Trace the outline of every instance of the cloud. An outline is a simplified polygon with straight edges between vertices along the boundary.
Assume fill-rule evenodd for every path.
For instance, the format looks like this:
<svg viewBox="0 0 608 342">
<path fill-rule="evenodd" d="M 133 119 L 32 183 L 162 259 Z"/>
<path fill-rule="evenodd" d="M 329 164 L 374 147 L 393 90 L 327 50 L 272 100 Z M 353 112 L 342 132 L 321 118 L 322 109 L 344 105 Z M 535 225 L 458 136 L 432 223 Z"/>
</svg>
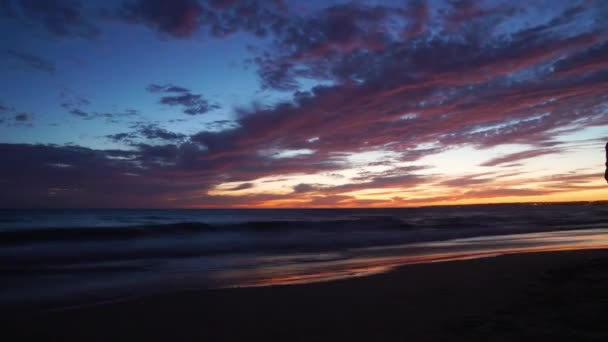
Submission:
<svg viewBox="0 0 608 342">
<path fill-rule="evenodd" d="M 330 195 L 328 196 L 314 196 L 310 201 L 305 204 L 308 206 L 326 206 L 331 207 L 340 206 L 343 202 L 354 199 L 350 196 L 338 195 Z"/>
<path fill-rule="evenodd" d="M 422 34 L 426 31 L 429 19 L 430 13 L 430 9 L 428 4 L 426 0 L 414 0 L 409 2 L 406 10 L 406 14 L 409 19 L 408 25 L 403 33 L 406 37 L 411 38 L 415 37 Z"/>
<path fill-rule="evenodd" d="M 347 51 L 327 70 L 335 75 L 332 80 L 350 80 L 333 86 L 315 88 L 310 92 L 296 93 L 293 105 L 276 106 L 276 114 L 260 113 L 258 119 L 276 116 L 279 127 L 272 125 L 274 130 L 281 132 L 281 123 L 285 121 L 285 127 L 298 127 L 298 134 L 314 136 L 316 132 L 306 132 L 306 122 L 297 123 L 301 116 L 323 134 L 318 145 L 326 145 L 335 138 L 346 144 L 354 137 L 358 137 L 347 150 L 362 148 L 364 141 L 369 148 L 390 144 L 400 150 L 409 150 L 418 144 L 439 142 L 446 146 L 465 144 L 487 147 L 508 143 L 545 144 L 558 131 L 568 128 L 577 129 L 606 123 L 599 100 L 603 96 L 599 90 L 607 80 L 599 68 L 595 73 L 575 74 L 567 78 L 557 78 L 547 65 L 595 46 L 606 38 L 594 33 L 581 33 L 571 36 L 527 35 L 510 39 L 496 38 L 495 42 L 482 42 L 480 36 L 446 38 L 414 42 L 393 42 L 385 49 L 377 51 Z M 325 63 L 319 59 L 291 64 L 292 69 L 315 68 L 317 62 Z M 408 112 L 419 113 L 414 119 L 401 121 L 396 117 Z M 341 134 L 341 127 L 348 127 L 350 133 Z M 282 65 L 283 59 L 279 58 L 274 65 Z M 331 77 L 322 73 L 320 78 Z"/>
<path fill-rule="evenodd" d="M 14 120 L 17 122 L 28 122 L 32 120 L 32 115 L 29 113 L 21 112 L 23 113 L 19 113 L 14 116 Z"/>
<path fill-rule="evenodd" d="M 480 18 L 484 19 L 488 17 L 491 17 L 495 14 L 505 13 L 510 13 L 509 9 L 491 8 L 485 8 L 480 5 L 481 2 L 476 0 L 450 0 L 448 2 L 450 7 L 444 18 L 445 24 L 447 29 L 452 31 L 461 28 L 462 25 L 469 24 Z"/>
<path fill-rule="evenodd" d="M 151 84 L 146 88 L 149 92 L 156 93 L 187 93 L 190 91 L 186 88 L 182 87 L 171 84 L 166 84 L 162 85 L 156 84 Z"/>
<path fill-rule="evenodd" d="M 122 15 L 127 20 L 136 23 L 141 23 L 155 28 L 161 32 L 176 38 L 185 38 L 191 36 L 198 28 L 200 24 L 200 16 L 202 15 L 203 9 L 198 0 L 175 0 L 171 1 L 157 0 L 138 0 L 125 2 Z"/>
<path fill-rule="evenodd" d="M 387 199 L 360 199 L 347 192 L 382 188 L 392 191 L 398 188 L 410 189 L 415 185 L 432 184 L 434 177 L 396 172 L 367 177 L 364 182 L 339 186 L 327 186 L 301 184 L 295 187 L 296 192 L 287 194 L 257 193 L 235 196 L 219 196 L 206 193 L 224 180 L 226 170 L 244 171 L 246 178 L 259 176 L 237 168 L 252 167 L 252 163 L 234 164 L 227 160 L 209 160 L 205 149 L 190 142 L 178 144 L 156 145 L 134 144 L 130 150 L 98 150 L 74 146 L 13 144 L 0 144 L 0 163 L 6 167 L 0 168 L 0 182 L 5 190 L 0 195 L 0 207 L 154 207 L 193 206 L 223 207 L 228 206 L 359 206 L 376 205 L 381 206 L 472 199 L 490 199 L 500 197 L 516 197 L 539 196 L 562 192 L 593 189 L 594 185 L 587 182 L 602 178 L 602 173 L 580 173 L 556 175 L 540 179 L 500 181 L 484 185 L 483 190 L 458 191 L 448 195 L 407 198 L 402 195 Z M 252 182 L 242 182 L 224 190 L 230 192 L 255 188 Z M 262 168 L 249 170 L 264 174 L 274 170 Z M 279 164 L 279 173 L 289 171 L 289 166 Z M 486 178 L 489 174 L 472 175 L 469 179 Z M 518 188 L 523 183 L 530 185 L 527 189 Z"/>
<path fill-rule="evenodd" d="M 0 207 L 167 207 L 193 204 L 190 200 L 194 193 L 207 198 L 206 191 L 214 184 L 215 170 L 206 171 L 206 163 L 198 160 L 204 150 L 190 143 L 158 145 L 138 144 L 127 150 L 101 150 L 69 145 L 0 144 L 0 182 L 3 186 L 3 190 L 0 194 Z M 65 189 L 70 191 L 56 191 L 52 189 Z"/>
<path fill-rule="evenodd" d="M 608 42 L 604 42 L 604 43 L 596 45 L 565 58 L 561 59 L 555 63 L 554 69 L 556 74 L 565 76 L 571 73 L 578 73 L 595 72 L 601 70 L 606 70 L 608 67 Z"/>
<path fill-rule="evenodd" d="M 508 188 L 489 188 L 491 189 L 475 190 L 469 191 L 464 194 L 463 198 L 470 198 L 474 199 L 483 198 L 508 197 L 540 196 L 549 194 L 552 192 L 542 189 L 530 189 Z"/>
<path fill-rule="evenodd" d="M 69 101 L 61 103 L 61 107 L 66 109 L 79 108 L 84 107 L 90 105 L 91 101 L 87 99 L 82 97 L 76 97 L 71 101 Z M 66 96 L 68 95 L 63 95 Z"/>
<path fill-rule="evenodd" d="M 44 27 L 50 34 L 60 37 L 78 37 L 88 39 L 94 39 L 100 35 L 100 31 L 97 27 L 88 17 L 88 15 L 82 7 L 81 1 L 75 0 L 54 0 L 50 1 L 46 0 L 4 0 L 0 8 L 5 16 L 12 17 L 16 17 L 38 23 Z"/>
<path fill-rule="evenodd" d="M 117 151 L 102 151 L 73 146 L 39 145 L 0 144 L 0 161 L 3 166 L 0 171 L 0 179 L 3 183 L 3 190 L 0 199 L 0 207 L 91 207 L 100 206 L 111 207 L 134 206 L 145 206 L 151 202 L 146 199 L 147 195 L 161 193 L 165 190 L 175 189 L 176 184 L 167 184 L 159 178 L 157 185 L 149 180 L 142 182 L 146 174 L 133 165 L 114 158 L 127 156 L 125 152 Z M 73 190 L 57 192 L 51 189 L 59 189 Z M 61 164 L 71 167 L 54 167 Z M 142 174 L 136 177 L 132 174 Z"/>
<path fill-rule="evenodd" d="M 429 181 L 429 177 L 420 175 L 413 172 L 424 169 L 427 167 L 414 166 L 402 168 L 392 168 L 388 171 L 374 174 L 364 174 L 353 178 L 351 183 L 336 186 L 315 184 L 300 183 L 293 187 L 293 192 L 298 194 L 305 193 L 321 193 L 326 195 L 335 194 L 342 194 L 362 190 L 383 189 L 394 188 L 392 189 L 410 188 Z"/>
<path fill-rule="evenodd" d="M 481 166 L 495 166 L 503 164 L 507 164 L 522 160 L 538 157 L 544 155 L 558 153 L 562 152 L 564 150 L 557 148 L 552 148 L 550 149 L 545 149 L 531 150 L 513 153 L 509 154 L 499 157 L 491 159 L 481 164 Z"/>
<path fill-rule="evenodd" d="M 498 174 L 494 172 L 485 172 L 487 173 L 482 173 L 456 177 L 441 181 L 440 185 L 448 187 L 462 188 L 463 187 L 478 186 L 476 185 L 491 183 L 495 181 Z"/>
<path fill-rule="evenodd" d="M 118 133 L 105 136 L 115 142 L 124 142 L 135 145 L 136 141 L 147 140 L 169 142 L 178 142 L 186 140 L 186 135 L 181 133 L 172 132 L 160 127 L 155 124 L 140 123 L 130 126 L 136 130 L 126 133 Z"/>
<path fill-rule="evenodd" d="M 275 51 L 266 51 L 255 58 L 253 62 L 258 65 L 263 88 L 268 88 L 278 90 L 296 90 L 299 86 L 298 78 L 328 79 L 335 64 L 345 56 L 359 53 L 381 51 L 385 49 L 390 42 L 390 28 L 395 22 L 395 18 L 402 19 L 408 14 L 403 9 L 379 5 L 367 5 L 356 3 L 346 3 L 327 7 L 311 15 L 287 22 L 284 29 L 275 34 Z"/>
<path fill-rule="evenodd" d="M 285 24 L 287 20 L 286 13 L 287 7 L 283 1 L 279 0 L 250 0 L 246 1 L 211 1 L 204 14 L 202 24 L 207 27 L 210 34 L 215 37 L 225 37 L 234 33 L 243 31 L 252 33 L 258 37 L 265 37 L 271 33 L 276 34 L 285 29 Z"/>
<path fill-rule="evenodd" d="M 4 49 L 0 51 L 0 52 L 17 60 L 23 63 L 32 69 L 50 73 L 52 74 L 55 72 L 56 68 L 54 64 L 40 57 L 31 54 L 10 49 Z"/>
<path fill-rule="evenodd" d="M 125 1 L 118 16 L 128 22 L 150 26 L 165 36 L 180 39 L 190 38 L 202 28 L 213 37 L 225 37 L 234 33 L 242 31 L 250 32 L 260 37 L 265 36 L 270 32 L 279 32 L 287 19 L 282 15 L 285 8 L 284 4 L 280 1 L 253 0 L 241 1 L 214 1 L 178 0 L 172 1 L 152 0 Z"/>
<path fill-rule="evenodd" d="M 302 193 L 311 192 L 319 189 L 319 186 L 317 186 L 310 184 L 300 183 L 293 187 L 294 194 L 295 193 Z"/>
<path fill-rule="evenodd" d="M 34 117 L 33 113 L 16 111 L 15 108 L 2 105 L 0 105 L 0 124 L 3 124 L 7 126 L 32 127 L 32 124 Z"/>
<path fill-rule="evenodd" d="M 539 147 L 529 152 L 503 156 L 486 164 L 498 165 L 555 152 L 555 138 L 561 134 L 607 124 L 608 117 L 602 103 L 606 97 L 604 89 L 608 83 L 605 71 L 595 63 L 587 63 L 581 56 L 600 54 L 606 39 L 601 27 L 591 27 L 589 31 L 574 31 L 563 34 L 561 28 L 569 23 L 563 21 L 539 30 L 514 31 L 509 37 L 485 35 L 470 30 L 469 20 L 490 25 L 488 21 L 499 19 L 493 26 L 509 19 L 511 14 L 498 16 L 492 10 L 486 14 L 482 11 L 462 23 L 456 31 L 443 38 L 428 36 L 423 40 L 403 40 L 399 36 L 378 50 L 360 45 L 353 49 L 341 49 L 338 43 L 327 53 L 316 55 L 308 52 L 308 46 L 300 42 L 290 55 L 268 55 L 269 61 L 279 65 L 286 61 L 286 68 L 310 68 L 315 79 L 332 79 L 334 83 L 294 93 L 293 100 L 273 106 L 255 106 L 241 110 L 233 128 L 218 132 L 202 132 L 193 136 L 193 141 L 207 148 L 205 159 L 215 162 L 230 160 L 231 168 L 222 168 L 225 173 L 242 181 L 289 171 L 304 170 L 321 172 L 327 164 L 336 170 L 353 166 L 340 160 L 341 156 L 364 151 L 388 150 L 397 154 L 402 161 L 414 161 L 425 156 L 464 146 L 483 148 L 515 143 Z M 337 194 L 367 189 L 411 187 L 429 182 L 429 178 L 414 174 L 402 175 L 371 175 L 354 183 L 335 187 L 301 183 L 294 187 L 294 194 L 306 194 L 318 192 Z M 269 161 L 251 156 L 267 150 L 292 150 L 307 149 L 315 152 L 309 157 L 289 161 L 289 168 L 257 167 L 256 173 L 238 172 Z M 351 12 L 339 12 L 338 17 L 384 18 L 382 12 L 375 8 L 359 7 Z M 467 179 L 454 179 L 442 186 L 457 186 L 491 183 L 491 178 L 471 177 Z M 562 75 L 555 66 L 572 58 L 582 62 L 572 64 L 572 71 Z M 327 68 L 317 69 L 318 63 L 327 63 Z"/>
<path fill-rule="evenodd" d="M 131 133 L 115 133 L 117 134 L 106 135 L 107 138 L 114 142 L 120 142 L 129 141 L 137 136 Z"/>
<path fill-rule="evenodd" d="M 179 106 L 184 107 L 183 113 L 193 115 L 203 114 L 215 109 L 219 109 L 219 105 L 209 103 L 208 101 L 203 98 L 201 94 L 195 94 L 188 93 L 174 96 L 165 96 L 160 99 L 160 103 L 171 106 Z"/>
<path fill-rule="evenodd" d="M 236 128 L 236 123 L 232 120 L 218 120 L 206 123 L 205 124 L 206 130 L 209 131 L 219 131 Z"/>
<path fill-rule="evenodd" d="M 233 187 L 226 190 L 231 191 L 236 191 L 249 189 L 254 187 L 253 183 L 243 183 Z"/>
<path fill-rule="evenodd" d="M 600 172 L 571 172 L 571 173 L 551 175 L 539 180 L 541 182 L 547 182 L 561 184 L 573 185 L 577 185 L 582 183 L 586 183 L 597 179 L 601 179 L 605 175 Z"/>
<path fill-rule="evenodd" d="M 404 9 L 399 6 L 371 6 L 355 3 L 348 3 L 328 7 L 298 20 L 292 20 L 283 34 L 277 34 L 275 50 L 266 50 L 256 58 L 264 86 L 281 90 L 296 89 L 299 79 L 308 78 L 341 82 L 353 82 L 378 81 L 386 77 L 382 72 L 391 71 L 389 80 L 399 76 L 408 83 L 419 81 L 426 75 L 438 76 L 437 81 L 441 84 L 443 76 L 453 77 L 461 74 L 458 70 L 475 67 L 477 71 L 486 69 L 488 75 L 492 77 L 492 69 L 503 67 L 507 73 L 553 57 L 558 57 L 566 51 L 590 38 L 579 30 L 569 36 L 562 33 L 562 28 L 572 24 L 573 16 L 532 27 L 515 30 L 507 34 L 493 34 L 502 25 L 508 25 L 516 13 L 525 13 L 527 9 L 503 4 L 494 7 L 482 8 L 474 1 L 454 1 L 448 11 L 434 11 L 442 20 L 432 20 L 427 2 L 411 2 L 410 8 Z M 412 24 L 422 26 L 431 26 L 413 40 L 408 34 L 398 34 L 400 30 L 410 30 Z M 509 67 L 500 63 L 501 59 L 513 59 Z M 336 28 L 348 28 L 343 35 Z M 458 29 L 450 28 L 458 21 Z M 595 29 L 603 29 L 599 23 Z M 490 32 L 483 36 L 479 32 Z M 522 26 L 512 25 L 515 29 Z"/>
<path fill-rule="evenodd" d="M 67 109 L 72 108 L 74 109 L 69 109 L 69 113 L 74 116 L 85 120 L 104 119 L 109 123 L 119 123 L 123 119 L 128 118 L 135 117 L 139 115 L 139 111 L 132 109 L 127 109 L 121 112 L 106 112 L 86 111 L 79 108 L 74 108 L 71 105 L 65 106 L 61 106 Z"/>
<path fill-rule="evenodd" d="M 221 108 L 218 104 L 212 103 L 205 99 L 202 94 L 192 94 L 189 89 L 171 84 L 160 85 L 156 84 L 150 84 L 147 88 L 148 91 L 152 93 L 161 93 L 165 95 L 160 98 L 160 103 L 165 105 L 183 107 L 183 113 L 190 115 L 195 115 L 204 114 L 210 111 Z"/>
<path fill-rule="evenodd" d="M 91 116 L 90 114 L 82 110 L 75 108 L 77 109 L 74 109 L 70 110 L 70 114 L 71 114 L 78 117 L 86 118 L 90 118 Z"/>
<path fill-rule="evenodd" d="M 506 189 L 523 184 L 528 184 L 531 186 L 537 183 L 538 179 L 525 179 L 527 173 L 524 171 L 495 171 L 478 173 L 448 178 L 438 175 L 429 179 L 440 180 L 434 184 L 434 187 L 451 192 L 465 193 L 471 189 L 475 189 L 491 187 Z M 461 199 L 461 197 L 453 197 L 452 200 Z"/>
<path fill-rule="evenodd" d="M 160 128 L 153 125 L 144 125 L 139 128 L 139 133 L 144 137 L 151 140 L 155 139 L 171 141 L 178 140 L 182 140 L 186 137 L 184 134 L 167 131 L 166 129 Z"/>
</svg>

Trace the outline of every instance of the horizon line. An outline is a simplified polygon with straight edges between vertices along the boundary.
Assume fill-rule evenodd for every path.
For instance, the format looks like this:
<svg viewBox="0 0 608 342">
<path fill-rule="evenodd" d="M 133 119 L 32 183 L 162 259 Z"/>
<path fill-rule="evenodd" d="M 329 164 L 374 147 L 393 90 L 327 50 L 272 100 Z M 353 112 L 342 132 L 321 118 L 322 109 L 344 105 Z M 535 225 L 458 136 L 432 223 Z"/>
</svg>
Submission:
<svg viewBox="0 0 608 342">
<path fill-rule="evenodd" d="M 519 202 L 476 203 L 464 204 L 444 204 L 417 206 L 385 207 L 278 207 L 274 208 L 270 207 L 203 207 L 199 208 L 187 207 L 139 207 L 127 208 L 97 207 L 62 207 L 53 208 L 49 207 L 33 207 L 11 208 L 0 208 L 0 211 L 15 210 L 334 210 L 369 209 L 373 210 L 394 209 L 414 209 L 440 207 L 457 207 L 480 206 L 518 205 L 548 205 L 571 204 L 593 204 L 608 203 L 608 200 L 591 200 L 587 201 L 541 201 Z"/>
</svg>

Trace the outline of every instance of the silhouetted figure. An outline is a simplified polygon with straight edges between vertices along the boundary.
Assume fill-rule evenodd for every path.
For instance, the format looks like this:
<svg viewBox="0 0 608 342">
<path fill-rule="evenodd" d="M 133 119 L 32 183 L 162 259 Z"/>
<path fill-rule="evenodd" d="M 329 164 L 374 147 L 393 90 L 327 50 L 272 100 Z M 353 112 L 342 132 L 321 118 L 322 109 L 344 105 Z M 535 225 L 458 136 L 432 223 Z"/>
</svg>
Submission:
<svg viewBox="0 0 608 342">
<path fill-rule="evenodd" d="M 608 183 L 608 143 L 607 143 L 605 148 L 606 150 L 606 162 L 605 166 L 606 164 L 605 178 Z"/>
</svg>

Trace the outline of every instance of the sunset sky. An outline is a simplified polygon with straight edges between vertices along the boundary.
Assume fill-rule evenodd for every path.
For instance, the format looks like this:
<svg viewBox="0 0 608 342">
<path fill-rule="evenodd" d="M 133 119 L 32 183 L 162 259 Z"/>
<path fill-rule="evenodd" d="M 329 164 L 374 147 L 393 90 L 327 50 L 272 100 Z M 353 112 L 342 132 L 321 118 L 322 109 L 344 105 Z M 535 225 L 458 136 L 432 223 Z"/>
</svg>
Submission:
<svg viewBox="0 0 608 342">
<path fill-rule="evenodd" d="M 608 200 L 608 186 L 603 178 L 608 119 L 608 0 L 503 0 L 285 1 L 177 0 L 0 0 L 0 112 L 0 207 L 17 208 L 40 207 L 387 207 L 507 202 Z"/>
</svg>

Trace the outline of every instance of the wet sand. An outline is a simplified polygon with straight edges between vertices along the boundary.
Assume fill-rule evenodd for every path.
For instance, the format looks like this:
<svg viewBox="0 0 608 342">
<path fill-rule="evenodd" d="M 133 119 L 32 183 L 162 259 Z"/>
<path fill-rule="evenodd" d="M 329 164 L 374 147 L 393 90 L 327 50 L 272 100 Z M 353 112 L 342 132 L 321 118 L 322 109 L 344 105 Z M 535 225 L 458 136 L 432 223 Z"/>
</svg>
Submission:
<svg viewBox="0 0 608 342">
<path fill-rule="evenodd" d="M 3 311 L 0 317 L 6 341 L 38 340 L 55 341 L 241 341 L 253 340 L 274 341 L 536 341 L 608 341 L 608 249 L 597 250 L 550 252 L 508 255 L 490 258 L 403 266 L 388 273 L 358 278 L 311 284 L 180 292 L 68 310 L 19 314 Z"/>
</svg>

